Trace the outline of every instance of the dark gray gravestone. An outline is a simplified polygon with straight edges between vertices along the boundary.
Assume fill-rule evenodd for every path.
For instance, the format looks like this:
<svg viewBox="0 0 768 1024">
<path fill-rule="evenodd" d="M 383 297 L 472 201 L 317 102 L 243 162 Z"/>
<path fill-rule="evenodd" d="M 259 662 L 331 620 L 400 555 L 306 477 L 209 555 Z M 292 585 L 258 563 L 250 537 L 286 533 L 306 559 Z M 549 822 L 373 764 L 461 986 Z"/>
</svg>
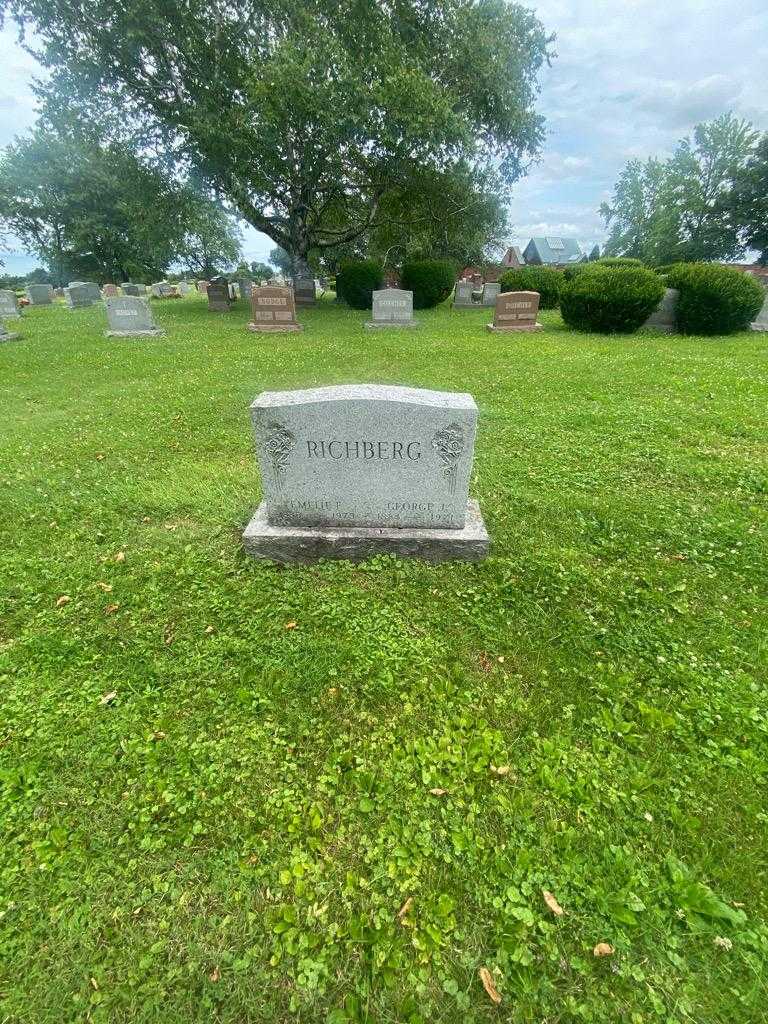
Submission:
<svg viewBox="0 0 768 1024">
<path fill-rule="evenodd" d="M 26 290 L 31 305 L 47 305 L 52 303 L 53 289 L 51 285 L 47 284 L 29 284 Z"/>
<path fill-rule="evenodd" d="M 93 305 L 93 298 L 92 291 L 87 284 L 71 284 L 65 290 L 65 296 L 69 309 L 84 308 Z"/>
<path fill-rule="evenodd" d="M 229 288 L 229 284 L 226 278 L 222 277 L 217 277 L 210 281 L 207 288 L 208 304 L 209 311 L 222 312 L 229 312 L 231 308 L 231 302 Z"/>
<path fill-rule="evenodd" d="M 413 319 L 413 292 L 401 289 L 390 288 L 373 291 L 373 299 L 372 303 L 373 319 L 365 324 L 365 328 L 410 328 L 418 326 L 419 322 Z"/>
<path fill-rule="evenodd" d="M 316 302 L 315 280 L 311 278 L 294 278 L 294 290 L 295 302 L 297 306 L 314 306 Z"/>
<path fill-rule="evenodd" d="M 136 296 L 109 297 L 105 300 L 108 319 L 107 337 L 158 336 L 164 333 L 155 323 L 149 304 L 144 298 Z"/>
<path fill-rule="evenodd" d="M 468 491 L 474 453 L 477 407 L 470 395 L 379 385 L 349 385 L 288 392 L 264 392 L 252 403 L 251 410 L 262 477 L 264 500 L 243 535 L 245 550 L 256 557 L 281 562 L 307 562 L 330 557 L 358 560 L 382 553 L 440 561 L 452 559 L 480 560 L 487 555 L 489 541 L 477 503 L 469 500 Z"/>
<path fill-rule="evenodd" d="M 642 326 L 656 329 L 666 333 L 673 333 L 676 329 L 676 307 L 679 296 L 679 290 L 667 288 L 657 308 Z"/>
</svg>

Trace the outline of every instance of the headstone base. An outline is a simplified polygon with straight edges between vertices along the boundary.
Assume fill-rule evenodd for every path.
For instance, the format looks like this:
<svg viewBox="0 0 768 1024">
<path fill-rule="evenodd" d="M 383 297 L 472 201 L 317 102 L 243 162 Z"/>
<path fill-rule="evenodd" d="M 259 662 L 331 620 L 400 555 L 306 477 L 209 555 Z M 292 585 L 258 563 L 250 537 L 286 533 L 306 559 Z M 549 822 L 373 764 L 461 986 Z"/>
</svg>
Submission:
<svg viewBox="0 0 768 1024">
<path fill-rule="evenodd" d="M 528 324 L 504 326 L 496 326 L 491 323 L 486 325 L 487 330 L 494 333 L 525 332 L 533 332 L 543 330 L 543 325 L 538 322 L 534 324 Z"/>
<path fill-rule="evenodd" d="M 368 329 L 406 328 L 412 328 L 420 326 L 421 321 L 413 320 L 405 321 L 373 321 L 365 322 L 364 327 Z"/>
<path fill-rule="evenodd" d="M 161 329 L 153 329 L 155 330 L 139 331 L 133 331 L 129 332 L 125 331 L 108 331 L 104 332 L 105 337 L 111 338 L 112 337 L 122 338 L 135 337 L 156 337 L 165 335 L 165 331 Z"/>
<path fill-rule="evenodd" d="M 281 325 L 264 325 L 253 322 L 250 322 L 246 325 L 248 330 L 255 333 L 279 333 L 298 332 L 303 330 L 303 325 L 297 323 Z"/>
<path fill-rule="evenodd" d="M 476 302 L 452 302 L 452 309 L 475 309 L 482 308 L 482 304 L 480 302 Z"/>
<path fill-rule="evenodd" d="M 19 338 L 22 336 L 17 332 L 15 333 L 11 332 L 7 333 L 0 331 L 0 343 L 14 340 Z"/>
<path fill-rule="evenodd" d="M 490 541 L 477 501 L 470 499 L 467 505 L 466 523 L 463 529 L 328 527 L 290 527 L 269 525 L 265 501 L 260 505 L 243 534 L 243 542 L 246 553 L 260 560 L 289 564 L 308 564 L 323 559 L 340 559 L 358 562 L 379 554 L 392 554 L 402 558 L 414 558 L 434 563 L 457 560 L 477 562 L 487 558 Z"/>
<path fill-rule="evenodd" d="M 768 332 L 768 323 L 762 322 L 754 322 L 750 324 L 750 329 L 755 332 Z"/>
</svg>

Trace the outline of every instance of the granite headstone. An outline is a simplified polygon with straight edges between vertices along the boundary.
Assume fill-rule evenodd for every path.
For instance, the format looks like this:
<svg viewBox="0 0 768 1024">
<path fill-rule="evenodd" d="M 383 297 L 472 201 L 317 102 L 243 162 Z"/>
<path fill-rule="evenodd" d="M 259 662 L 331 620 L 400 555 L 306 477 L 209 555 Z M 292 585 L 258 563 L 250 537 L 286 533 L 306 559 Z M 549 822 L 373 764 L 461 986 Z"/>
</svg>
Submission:
<svg viewBox="0 0 768 1024">
<path fill-rule="evenodd" d="M 478 505 L 468 497 L 478 410 L 471 395 L 378 385 L 345 385 L 299 391 L 261 393 L 250 407 L 262 476 L 264 499 L 244 534 L 245 549 L 256 557 L 285 562 L 305 562 L 324 557 L 359 559 L 386 552 L 438 561 L 456 558 L 478 560 L 486 556 L 489 542 Z"/>
<path fill-rule="evenodd" d="M 768 290 L 766 290 L 766 297 L 755 321 L 751 323 L 751 330 L 758 332 L 768 332 Z"/>
<path fill-rule="evenodd" d="M 15 292 L 11 290 L 0 290 L 0 321 L 3 319 L 19 319 L 21 315 L 18 305 Z"/>
<path fill-rule="evenodd" d="M 103 287 L 102 292 L 104 298 L 110 297 L 114 297 L 119 295 L 119 291 L 118 287 L 114 284 L 110 283 L 106 283 Z"/>
<path fill-rule="evenodd" d="M 155 323 L 148 301 L 141 296 L 125 296 L 109 297 L 105 300 L 108 319 L 107 337 L 158 336 L 164 333 Z"/>
<path fill-rule="evenodd" d="M 31 305 L 47 305 L 52 303 L 53 293 L 53 289 L 51 285 L 47 284 L 29 284 L 26 290 L 29 301 Z"/>
<path fill-rule="evenodd" d="M 538 311 L 540 296 L 538 292 L 530 291 L 519 291 L 517 292 L 505 292 L 498 295 L 495 305 L 494 319 L 493 323 L 486 326 L 488 330 L 494 332 L 522 332 L 539 331 L 543 326 L 536 321 Z"/>
<path fill-rule="evenodd" d="M 302 325 L 297 323 L 293 290 L 287 287 L 266 286 L 253 288 L 251 294 L 251 320 L 247 326 L 250 331 L 262 333 L 280 333 L 302 331 Z"/>
<path fill-rule="evenodd" d="M 306 306 L 314 306 L 316 302 L 315 280 L 311 278 L 298 277 L 294 279 L 294 292 L 295 302 L 297 307 Z"/>
<path fill-rule="evenodd" d="M 218 277 L 211 280 L 207 287 L 208 307 L 209 311 L 222 312 L 229 312 L 231 308 L 231 301 L 229 287 L 229 283 L 225 277 Z"/>
<path fill-rule="evenodd" d="M 388 288 L 373 291 L 372 309 L 373 313 L 373 319 L 365 324 L 365 328 L 389 328 L 393 327 L 406 328 L 418 326 L 419 321 L 413 319 L 413 292 L 401 289 Z"/>
<path fill-rule="evenodd" d="M 473 287 L 471 281 L 465 280 L 461 280 L 456 282 L 454 295 L 453 308 L 471 308 L 477 305 L 473 300 Z"/>
<path fill-rule="evenodd" d="M 481 305 L 489 307 L 495 307 L 497 298 L 500 292 L 500 286 L 498 282 L 486 282 L 483 286 L 482 292 Z"/>
<path fill-rule="evenodd" d="M 94 301 L 92 291 L 85 282 L 84 284 L 70 284 L 65 290 L 65 296 L 69 309 L 83 308 L 92 306 Z"/>
<path fill-rule="evenodd" d="M 673 333 L 676 329 L 676 309 L 679 293 L 678 289 L 666 288 L 663 296 L 657 308 L 645 322 L 642 326 L 656 329 L 666 333 Z"/>
</svg>

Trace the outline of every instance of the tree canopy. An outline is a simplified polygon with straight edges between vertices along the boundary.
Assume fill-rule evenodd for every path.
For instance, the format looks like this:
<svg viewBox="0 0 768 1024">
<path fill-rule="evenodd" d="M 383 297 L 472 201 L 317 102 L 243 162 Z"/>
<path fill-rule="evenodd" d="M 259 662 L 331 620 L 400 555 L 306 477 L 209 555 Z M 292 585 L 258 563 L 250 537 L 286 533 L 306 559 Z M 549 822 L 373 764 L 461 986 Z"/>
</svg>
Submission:
<svg viewBox="0 0 768 1024">
<path fill-rule="evenodd" d="M 722 206 L 724 215 L 728 217 L 731 225 L 738 232 L 743 243 L 746 247 L 757 250 L 761 264 L 768 264 L 768 134 L 764 134 L 761 139 L 754 153 L 736 173 L 732 190 L 724 199 Z"/>
<path fill-rule="evenodd" d="M 382 202 L 391 190 L 405 188 L 413 168 L 440 174 L 463 162 L 478 172 L 494 164 L 504 185 L 514 182 L 543 140 L 543 119 L 534 111 L 537 72 L 548 55 L 549 39 L 534 13 L 507 0 L 393 0 L 247 0 L 234 7 L 224 0 L 191 0 L 183 5 L 169 5 L 162 0 L 123 5 L 103 0 L 0 0 L 4 9 L 35 28 L 40 59 L 52 70 L 48 98 L 55 104 L 77 103 L 97 117 L 107 103 L 123 123 L 157 135 L 179 158 L 193 164 L 240 215 L 290 254 L 294 272 L 304 272 L 309 255 L 349 243 L 376 224 Z"/>
<path fill-rule="evenodd" d="M 637 160 L 630 161 L 620 175 L 611 202 L 602 204 L 600 211 L 611 233 L 605 248 L 605 254 L 636 257 L 652 264 L 664 264 L 676 261 L 717 260 L 735 258 L 744 248 L 737 224 L 723 216 L 723 203 L 753 151 L 757 136 L 748 123 L 726 114 L 716 120 L 696 126 L 692 139 L 681 140 L 673 156 L 665 160 L 650 158 L 644 163 Z"/>
</svg>

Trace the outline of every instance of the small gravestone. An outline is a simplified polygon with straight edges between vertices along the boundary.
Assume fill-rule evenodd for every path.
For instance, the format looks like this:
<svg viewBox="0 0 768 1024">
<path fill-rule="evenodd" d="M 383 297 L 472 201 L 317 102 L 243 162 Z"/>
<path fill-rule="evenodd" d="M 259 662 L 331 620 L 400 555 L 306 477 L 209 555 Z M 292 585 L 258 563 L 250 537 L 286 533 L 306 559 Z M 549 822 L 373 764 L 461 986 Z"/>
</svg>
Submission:
<svg viewBox="0 0 768 1024">
<path fill-rule="evenodd" d="M 471 308 L 477 305 L 473 300 L 473 290 L 471 281 L 465 280 L 461 280 L 456 283 L 453 305 L 453 308 Z"/>
<path fill-rule="evenodd" d="M 247 301 L 251 300 L 253 285 L 251 281 L 247 279 L 239 279 L 237 283 L 239 288 L 239 297 Z"/>
<path fill-rule="evenodd" d="M 19 338 L 20 334 L 16 332 L 9 332 L 1 320 L 0 321 L 0 343 L 14 340 Z"/>
<path fill-rule="evenodd" d="M 245 550 L 257 558 L 281 562 L 311 562 L 321 558 L 363 559 L 383 552 L 437 562 L 455 559 L 478 561 L 487 556 L 489 540 L 477 502 L 469 499 L 468 490 L 474 452 L 477 406 L 470 395 L 379 385 L 349 385 L 297 391 L 262 393 L 250 406 L 265 497 L 243 535 Z"/>
<path fill-rule="evenodd" d="M 155 323 L 149 304 L 143 297 L 125 295 L 121 297 L 109 297 L 105 300 L 108 320 L 107 337 L 158 336 L 164 333 Z"/>
<path fill-rule="evenodd" d="M 302 325 L 297 323 L 293 290 L 287 287 L 264 286 L 251 289 L 251 320 L 247 325 L 250 332 L 279 333 L 302 331 Z"/>
<path fill-rule="evenodd" d="M 390 288 L 373 291 L 373 320 L 365 323 L 365 327 L 369 329 L 382 328 L 409 328 L 418 326 L 420 322 L 413 319 L 413 292 L 404 290 Z"/>
<path fill-rule="evenodd" d="M 86 283 L 81 284 L 71 284 L 65 290 L 65 295 L 68 307 L 71 309 L 84 308 L 91 306 L 94 302 L 92 292 Z"/>
<path fill-rule="evenodd" d="M 183 297 L 185 297 L 192 292 L 192 285 L 187 280 L 183 280 L 179 282 L 177 287 L 180 295 Z"/>
<path fill-rule="evenodd" d="M 122 290 L 124 295 L 133 297 L 146 294 L 146 288 L 143 284 L 127 283 L 122 284 Z"/>
<path fill-rule="evenodd" d="M 48 305 L 52 303 L 53 293 L 53 289 L 51 285 L 47 284 L 29 284 L 26 290 L 29 301 L 31 305 Z"/>
<path fill-rule="evenodd" d="M 496 299 L 493 323 L 486 326 L 488 330 L 494 332 L 514 332 L 537 331 L 542 330 L 542 325 L 538 323 L 536 319 L 538 311 L 540 296 L 538 292 L 530 291 L 502 292 Z"/>
<path fill-rule="evenodd" d="M 645 322 L 642 326 L 652 328 L 667 333 L 673 333 L 676 329 L 676 307 L 680 292 L 676 289 L 666 288 L 658 307 Z"/>
<path fill-rule="evenodd" d="M 294 290 L 295 302 L 297 306 L 314 306 L 316 302 L 315 280 L 311 278 L 300 278 L 294 278 Z"/>
<path fill-rule="evenodd" d="M 218 277 L 211 280 L 207 288 L 208 306 L 209 311 L 222 312 L 229 312 L 231 308 L 231 303 L 229 287 L 229 283 L 225 277 Z"/>
<path fill-rule="evenodd" d="M 500 292 L 500 286 L 498 282 L 487 282 L 483 285 L 481 301 L 482 306 L 493 307 L 495 306 L 497 298 Z"/>
<path fill-rule="evenodd" d="M 68 289 L 65 289 L 65 297 L 69 289 L 75 288 L 84 290 L 80 294 L 86 295 L 90 300 L 90 304 L 97 301 L 100 301 L 102 297 L 100 288 L 95 282 L 83 281 L 74 281 L 69 283 Z"/>
<path fill-rule="evenodd" d="M 0 322 L 4 319 L 21 319 L 21 314 L 18 305 L 16 295 L 12 290 L 0 290 Z"/>
<path fill-rule="evenodd" d="M 197 291 L 206 295 L 209 284 L 208 280 L 198 280 L 196 283 Z"/>
<path fill-rule="evenodd" d="M 103 285 L 102 293 L 105 298 L 119 296 L 119 289 L 115 284 L 107 283 Z"/>
<path fill-rule="evenodd" d="M 766 291 L 766 297 L 755 321 L 751 323 L 751 330 L 758 332 L 768 332 L 768 291 Z"/>
</svg>

